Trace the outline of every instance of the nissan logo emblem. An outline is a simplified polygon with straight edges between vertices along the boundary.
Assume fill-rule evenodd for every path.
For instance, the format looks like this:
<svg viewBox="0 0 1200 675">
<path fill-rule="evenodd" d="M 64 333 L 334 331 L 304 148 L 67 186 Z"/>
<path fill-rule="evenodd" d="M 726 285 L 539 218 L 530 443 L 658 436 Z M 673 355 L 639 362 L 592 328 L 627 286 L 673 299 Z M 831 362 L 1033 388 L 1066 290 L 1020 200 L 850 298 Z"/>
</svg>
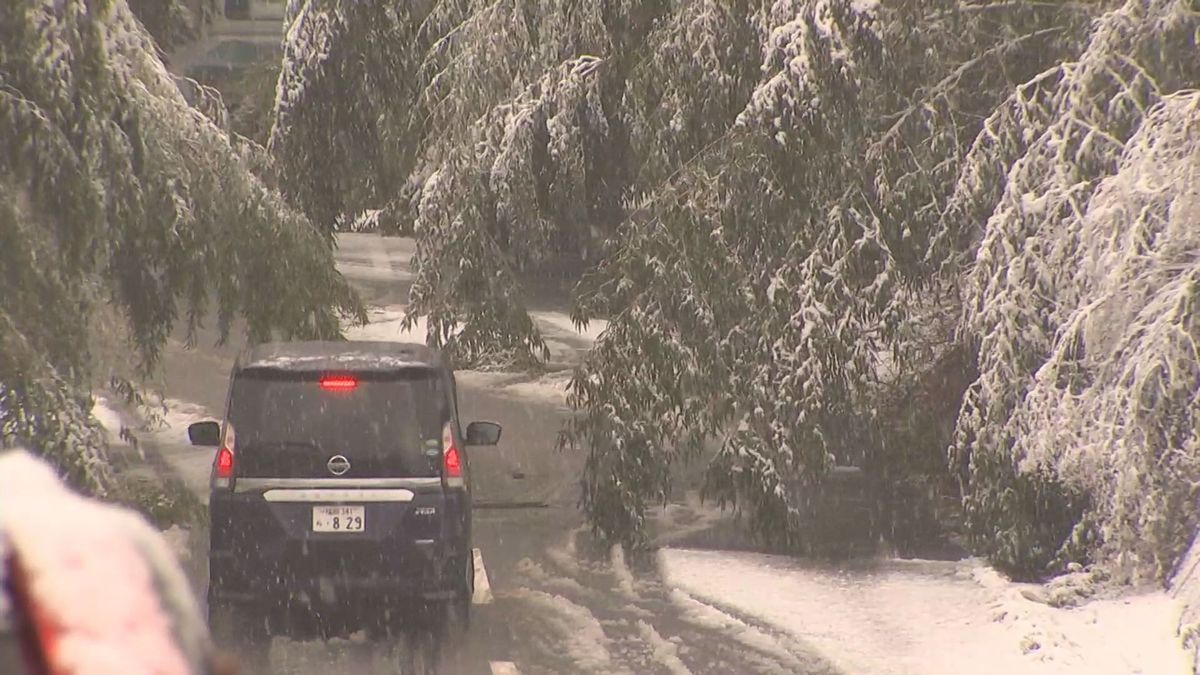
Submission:
<svg viewBox="0 0 1200 675">
<path fill-rule="evenodd" d="M 351 467 L 349 460 L 345 457 L 341 455 L 335 455 L 328 460 L 327 467 L 331 474 L 335 476 L 341 476 L 347 473 Z"/>
</svg>

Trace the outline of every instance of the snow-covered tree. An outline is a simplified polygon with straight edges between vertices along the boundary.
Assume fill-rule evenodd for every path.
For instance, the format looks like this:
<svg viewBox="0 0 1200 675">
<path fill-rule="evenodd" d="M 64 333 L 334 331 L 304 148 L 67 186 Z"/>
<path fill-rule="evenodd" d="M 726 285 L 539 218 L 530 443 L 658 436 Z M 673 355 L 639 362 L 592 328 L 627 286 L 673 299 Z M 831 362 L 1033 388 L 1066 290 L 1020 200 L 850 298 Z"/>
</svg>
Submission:
<svg viewBox="0 0 1200 675">
<path fill-rule="evenodd" d="M 760 25 L 763 3 L 754 0 L 704 1 L 676 3 L 646 39 L 646 56 L 636 61 L 630 73 L 628 114 L 632 147 L 637 148 L 632 190 L 635 199 L 656 187 L 681 166 L 727 132 L 744 106 L 759 78 L 762 40 Z"/>
<path fill-rule="evenodd" d="M 251 173 L 245 155 L 211 120 L 189 106 L 154 51 L 154 43 L 123 0 L 97 4 L 78 0 L 24 0 L 0 4 L 0 270 L 4 291 L 0 299 L 0 434 L 46 453 L 79 485 L 102 492 L 108 483 L 102 436 L 89 421 L 89 387 L 100 373 L 89 344 L 94 323 L 109 307 L 121 316 L 129 341 L 126 349 L 146 374 L 153 368 L 171 327 L 183 319 L 193 327 L 213 310 L 224 334 L 236 316 L 245 318 L 251 338 L 339 335 L 339 314 L 362 311 L 347 284 L 334 269 L 331 250 L 317 230 Z"/>
<path fill-rule="evenodd" d="M 709 458 L 707 493 L 741 508 L 764 540 L 805 546 L 833 464 L 861 463 L 881 504 L 913 484 L 922 489 L 959 479 L 970 530 L 979 546 L 1012 571 L 1039 573 L 1053 560 L 1122 551 L 1162 573 L 1192 521 L 1166 514 L 1192 495 L 1189 333 L 1186 215 L 1189 87 L 1195 87 L 1195 6 L 1182 0 L 1081 3 L 827 0 L 612 0 L 469 0 L 408 4 L 309 0 L 293 2 L 272 147 L 289 193 L 325 228 L 371 207 L 404 214 L 419 241 L 411 317 L 429 316 L 429 338 L 469 364 L 535 362 L 544 346 L 523 306 L 523 284 L 540 272 L 583 269 L 576 319 L 608 318 L 609 326 L 571 385 L 578 416 L 563 439 L 589 451 L 582 504 L 599 531 L 611 538 L 637 539 L 647 507 L 667 497 L 674 463 Z M 1161 182 L 1150 166 L 1172 167 L 1177 181 Z M 1153 534 L 1135 542 L 1134 525 Z"/>
<path fill-rule="evenodd" d="M 903 472 L 939 471 L 947 431 L 925 439 L 920 454 L 887 439 L 896 424 L 881 416 L 884 394 L 906 378 L 919 380 L 955 361 L 951 330 L 928 330 L 930 316 L 947 308 L 934 281 L 929 249 L 945 201 L 979 118 L 1004 96 L 1010 77 L 1034 74 L 1030 64 L 1053 63 L 1061 53 L 1065 19 L 1051 9 L 1001 8 L 998 13 L 960 12 L 956 3 L 893 4 L 823 1 L 770 3 L 761 10 L 761 79 L 731 127 L 645 200 L 646 218 L 624 224 L 615 253 L 605 262 L 583 299 L 580 319 L 597 312 L 611 315 L 610 327 L 574 384 L 574 403 L 585 411 L 567 435 L 591 447 L 583 504 L 604 535 L 635 538 L 647 504 L 666 497 L 670 463 L 694 455 L 709 437 L 723 445 L 708 470 L 708 493 L 745 509 L 754 532 L 777 544 L 807 546 L 826 500 L 825 475 L 835 463 L 863 463 L 882 492 Z M 953 393 L 942 408 L 957 408 Z"/>
<path fill-rule="evenodd" d="M 286 177 L 287 193 L 297 198 L 318 221 L 329 224 L 361 210 L 380 207 L 412 214 L 420 246 L 410 319 L 430 315 L 430 342 L 448 347 L 462 363 L 513 360 L 526 363 L 543 355 L 543 345 L 520 302 L 520 274 L 572 267 L 569 261 L 596 258 L 600 244 L 621 219 L 631 152 L 620 109 L 637 51 L 661 9 L 656 1 L 596 3 L 583 0 L 415 3 L 401 12 L 382 3 L 311 2 L 296 3 L 288 35 L 272 149 Z M 400 86 L 380 86 L 362 75 L 361 62 L 389 64 Z M 352 105 L 329 105 L 338 100 L 352 100 Z"/>
<path fill-rule="evenodd" d="M 451 8 L 458 2 L 348 2 L 341 0 L 310 0 L 290 3 L 283 46 L 284 54 L 275 103 L 275 122 L 268 144 L 282 180 L 283 193 L 327 233 L 345 216 L 384 206 L 400 192 L 416 166 L 417 156 L 429 120 L 422 103 L 420 73 L 434 16 L 429 15 L 433 6 Z"/>
<path fill-rule="evenodd" d="M 819 7 L 777 2 L 763 17 L 763 78 L 726 138 L 647 200 L 648 221 L 623 233 L 621 247 L 605 270 L 610 282 L 629 283 L 632 295 L 618 306 L 597 354 L 607 357 L 576 378 L 576 401 L 589 412 L 575 432 L 592 448 L 585 483 L 585 508 L 607 536 L 636 535 L 644 503 L 665 498 L 667 467 L 676 458 L 696 454 L 706 437 L 722 437 L 723 447 L 709 471 L 709 486 L 719 498 L 745 504 L 754 530 L 769 540 L 793 544 L 802 525 L 801 502 L 843 446 L 829 413 L 845 406 L 849 392 L 837 366 L 855 356 L 831 351 L 836 324 L 827 308 L 837 308 L 846 289 L 815 285 L 802 269 L 808 264 L 822 269 L 839 257 L 840 234 L 853 231 L 818 225 L 827 186 L 842 178 L 827 159 L 851 153 L 860 116 L 854 112 L 856 64 L 867 70 L 877 65 L 880 52 L 869 13 L 853 11 L 848 2 Z M 652 472 L 657 478 L 649 492 L 615 462 L 641 473 Z M 791 161 L 792 154 L 807 157 L 805 162 Z"/>
<path fill-rule="evenodd" d="M 1191 509 L 1196 455 L 1194 319 L 1187 308 L 1194 299 L 1196 232 L 1191 190 L 1197 142 L 1192 95 L 1177 93 L 1200 84 L 1195 38 L 1199 15 L 1190 1 L 1129 2 L 1099 18 L 1080 57 L 1049 69 L 1017 88 L 985 123 L 948 209 L 945 237 L 974 243 L 959 249 L 966 260 L 964 331 L 978 343 L 980 377 L 970 390 L 959 419 L 956 452 L 966 476 L 970 524 L 995 557 L 1012 566 L 1037 572 L 1057 556 L 1094 552 L 1116 554 L 1131 570 L 1164 576 L 1197 523 Z"/>
</svg>

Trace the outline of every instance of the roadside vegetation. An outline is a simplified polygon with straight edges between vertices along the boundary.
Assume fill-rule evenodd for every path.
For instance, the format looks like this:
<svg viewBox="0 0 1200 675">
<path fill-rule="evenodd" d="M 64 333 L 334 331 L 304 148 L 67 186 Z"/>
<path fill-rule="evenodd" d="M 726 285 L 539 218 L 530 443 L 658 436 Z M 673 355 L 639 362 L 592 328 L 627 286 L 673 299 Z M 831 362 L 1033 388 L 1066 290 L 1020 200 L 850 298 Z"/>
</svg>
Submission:
<svg viewBox="0 0 1200 675">
<path fill-rule="evenodd" d="M 360 304 L 335 269 L 327 238 L 251 172 L 253 152 L 188 104 L 156 55 L 155 43 L 124 2 L 94 3 L 31 0 L 0 5 L 0 280 L 0 432 L 5 440 L 36 448 L 56 462 L 74 485 L 99 494 L 112 494 L 114 483 L 104 435 L 90 415 L 92 387 L 109 382 L 109 373 L 133 371 L 135 380 L 152 372 L 173 326 L 215 320 L 224 335 L 235 318 L 243 318 L 253 338 L 339 336 L 341 316 L 361 316 Z M 104 325 L 120 328 L 124 349 L 103 363 L 94 348 Z"/>
<path fill-rule="evenodd" d="M 542 359 L 543 342 L 524 309 L 523 290 L 554 270 L 576 269 L 576 319 L 610 321 L 571 389 L 578 414 L 563 443 L 589 453 L 581 506 L 604 538 L 636 543 L 643 537 L 646 511 L 671 495 L 674 464 L 707 461 L 706 494 L 738 508 L 764 544 L 804 550 L 822 519 L 820 494 L 834 466 L 853 462 L 864 469 L 880 534 L 919 530 L 939 497 L 953 497 L 973 546 L 1009 572 L 1031 577 L 1063 570 L 1069 562 L 1106 562 L 1122 575 L 1164 579 L 1194 532 L 1197 471 L 1197 232 L 1194 207 L 1197 8 L 1183 1 L 1067 3 L 827 0 L 709 2 L 533 0 L 392 4 L 312 0 L 294 5 L 271 144 L 285 190 L 323 228 L 364 205 L 407 213 L 419 243 L 412 315 L 428 317 L 430 343 L 447 346 L 463 365 Z"/>
<path fill-rule="evenodd" d="M 846 463 L 862 467 L 872 528 L 886 539 L 919 536 L 950 515 L 977 550 L 1017 577 L 1052 575 L 1075 563 L 1100 563 L 1118 579 L 1165 579 L 1193 537 L 1200 472 L 1200 233 L 1197 197 L 1200 11 L 1188 0 L 1144 0 L 1054 3 L 977 0 L 466 0 L 406 3 L 318 0 L 292 2 L 269 126 L 263 120 L 265 84 L 252 88 L 231 137 L 218 99 L 206 118 L 183 105 L 122 0 L 100 15 L 82 15 L 79 2 L 23 1 L 41 12 L 0 11 L 1 262 L 6 286 L 24 291 L 0 305 L 0 413 L 6 435 L 37 435 L 82 481 L 101 485 L 104 461 L 83 434 L 88 306 L 105 301 L 123 309 L 137 353 L 149 368 L 172 322 L 201 316 L 213 298 L 223 322 L 245 315 L 254 337 L 336 334 L 338 314 L 361 311 L 332 266 L 331 236 L 363 215 L 416 238 L 418 271 L 408 319 L 427 318 L 429 343 L 447 349 L 461 367 L 538 365 L 547 349 L 526 309 L 528 290 L 552 278 L 574 287 L 575 320 L 609 323 L 570 387 L 577 414 L 562 434 L 563 449 L 588 453 L 581 506 L 603 539 L 644 543 L 647 511 L 670 497 L 679 465 L 703 462 L 705 496 L 740 510 L 748 529 L 768 547 L 808 551 L 822 522 L 831 472 Z M 65 106 L 67 81 L 89 93 L 80 109 Z M 63 59 L 47 55 L 46 44 L 71 45 Z M 269 255 L 288 267 L 254 265 Z"/>
</svg>

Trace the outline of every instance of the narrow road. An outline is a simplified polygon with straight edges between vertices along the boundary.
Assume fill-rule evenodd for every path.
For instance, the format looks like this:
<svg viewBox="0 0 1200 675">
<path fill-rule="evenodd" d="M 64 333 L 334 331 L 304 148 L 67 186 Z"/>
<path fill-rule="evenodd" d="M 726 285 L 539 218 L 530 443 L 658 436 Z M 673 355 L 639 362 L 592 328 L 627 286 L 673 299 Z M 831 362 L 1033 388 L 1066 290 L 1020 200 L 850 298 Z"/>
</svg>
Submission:
<svg viewBox="0 0 1200 675">
<path fill-rule="evenodd" d="M 463 420 L 488 419 L 505 427 L 499 447 L 476 450 L 470 457 L 476 480 L 475 542 L 490 592 L 478 590 L 471 630 L 437 646 L 414 640 L 407 656 L 382 658 L 361 644 L 273 644 L 272 659 L 275 672 L 316 673 L 404 672 L 415 650 L 440 673 L 831 673 L 835 670 L 795 640 L 703 603 L 662 583 L 653 558 L 626 560 L 622 550 L 597 550 L 576 507 L 583 456 L 555 451 L 556 436 L 568 412 L 562 395 L 567 373 L 552 373 L 539 380 L 516 374 L 461 372 L 459 384 Z M 215 333 L 204 330 L 190 349 L 178 334 L 165 354 L 165 391 L 172 404 L 173 429 L 155 436 L 156 451 L 187 487 L 206 500 L 210 453 L 184 444 L 181 426 L 191 419 L 215 416 L 223 407 L 229 369 L 240 344 L 215 346 Z M 339 236 L 338 265 L 371 308 L 372 324 L 349 332 L 353 339 L 422 340 L 423 334 L 400 335 L 398 324 L 411 282 L 412 240 L 360 234 Z M 589 338 L 574 332 L 562 316 L 547 310 L 536 314 L 551 344 L 555 364 L 570 364 L 587 346 Z M 682 506 L 679 522 L 695 522 Z"/>
</svg>

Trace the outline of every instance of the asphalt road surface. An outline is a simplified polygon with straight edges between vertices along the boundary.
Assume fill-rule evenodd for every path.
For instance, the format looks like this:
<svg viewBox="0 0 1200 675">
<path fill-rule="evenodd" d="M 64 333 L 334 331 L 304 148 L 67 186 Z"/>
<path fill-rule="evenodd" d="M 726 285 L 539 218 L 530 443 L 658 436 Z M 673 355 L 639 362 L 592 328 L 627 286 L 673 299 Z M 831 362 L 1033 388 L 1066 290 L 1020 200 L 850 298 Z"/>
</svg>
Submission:
<svg viewBox="0 0 1200 675">
<path fill-rule="evenodd" d="M 555 450 L 556 436 L 568 411 L 553 386 L 521 375 L 461 372 L 459 388 L 463 420 L 487 419 L 505 427 L 499 447 L 475 449 L 471 457 L 477 501 L 474 530 L 480 574 L 471 629 L 439 637 L 416 630 L 393 645 L 363 644 L 350 640 L 298 643 L 276 640 L 272 647 L 272 669 L 279 673 L 435 672 L 440 673 L 826 673 L 834 670 L 794 639 L 697 600 L 665 584 L 656 571 L 653 555 L 626 560 L 623 552 L 597 549 L 576 507 L 583 456 Z M 395 326 L 411 282 L 412 241 L 368 235 L 343 235 L 339 240 L 338 264 L 372 309 L 373 326 L 353 332 L 358 337 L 405 339 Z M 190 349 L 177 334 L 165 354 L 165 393 L 193 415 L 214 414 L 223 407 L 229 369 L 239 343 L 215 346 L 215 333 L 204 330 Z M 162 467 L 206 499 L 209 451 L 183 445 L 175 434 L 153 443 Z M 547 312 L 538 314 L 553 351 L 553 362 L 566 366 L 588 345 L 586 340 Z M 692 522 L 684 508 L 675 512 L 680 523 Z M 561 383 L 566 372 L 545 378 Z"/>
</svg>

